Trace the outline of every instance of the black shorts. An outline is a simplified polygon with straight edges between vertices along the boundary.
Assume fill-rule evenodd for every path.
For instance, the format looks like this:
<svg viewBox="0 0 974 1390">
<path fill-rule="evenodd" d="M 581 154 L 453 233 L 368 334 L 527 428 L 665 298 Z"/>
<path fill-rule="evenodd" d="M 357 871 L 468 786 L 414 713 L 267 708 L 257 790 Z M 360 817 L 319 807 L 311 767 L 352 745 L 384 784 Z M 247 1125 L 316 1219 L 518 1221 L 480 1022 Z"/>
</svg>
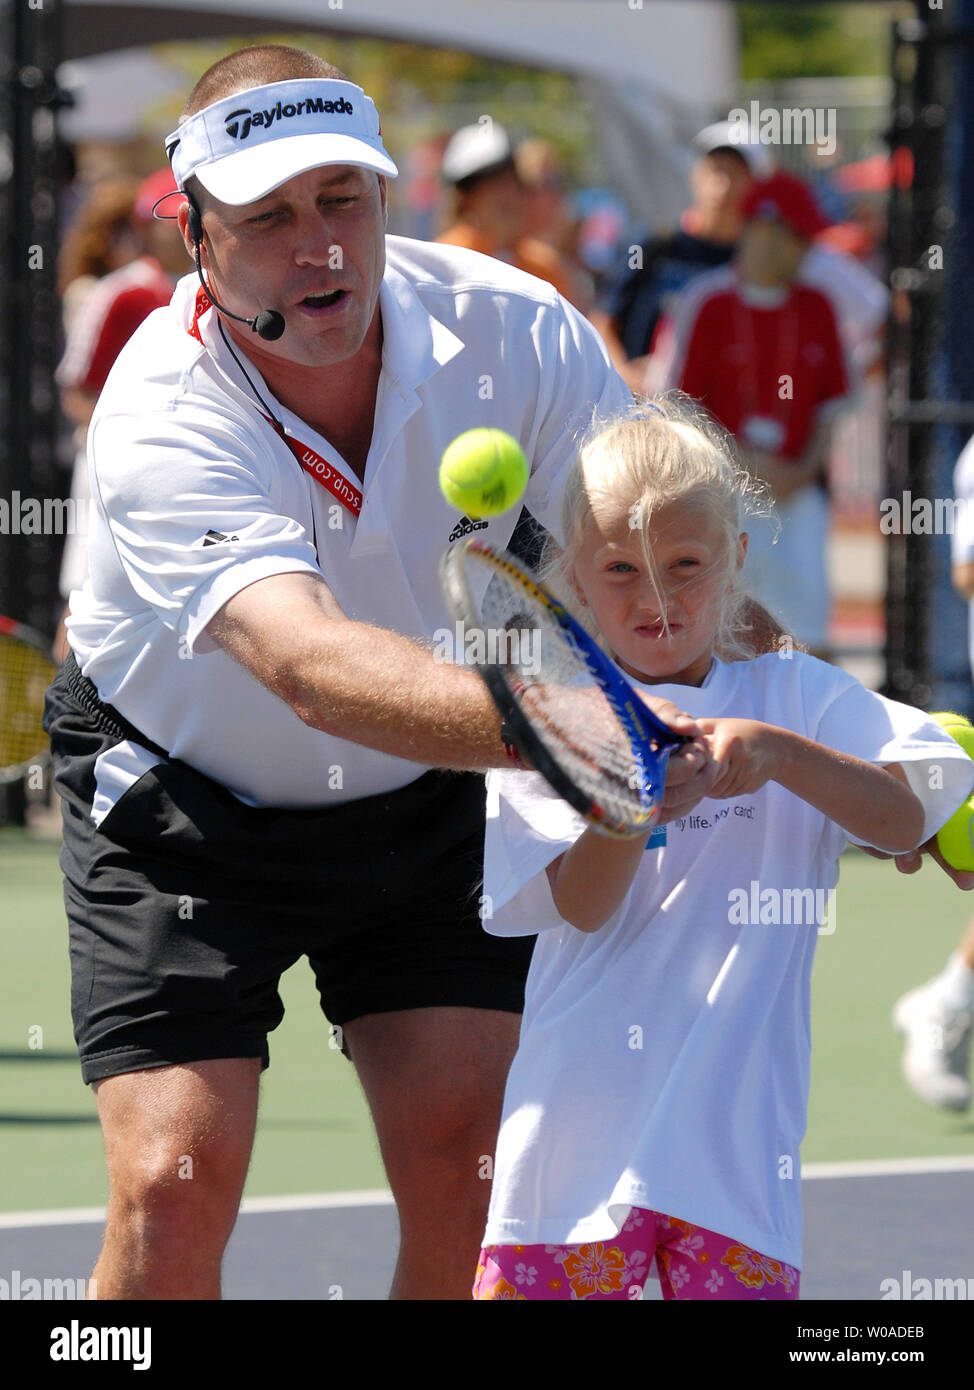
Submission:
<svg viewBox="0 0 974 1390">
<path fill-rule="evenodd" d="M 533 938 L 500 939 L 486 934 L 480 918 L 485 801 L 483 779 L 473 774 L 430 771 L 403 789 L 326 808 L 289 810 L 248 807 L 217 783 L 180 761 L 166 758 L 133 783 L 96 829 L 91 819 L 97 757 L 125 737 L 161 753 L 104 704 L 70 656 L 48 692 L 45 725 L 51 735 L 56 787 L 61 797 L 64 829 L 61 858 L 70 940 L 74 1029 L 86 1082 L 137 1070 L 215 1058 L 268 1057 L 267 1035 L 284 1017 L 278 987 L 281 974 L 304 955 L 310 959 L 327 1019 L 339 1026 L 365 1014 L 438 1006 L 461 1006 L 520 1012 Z"/>
</svg>

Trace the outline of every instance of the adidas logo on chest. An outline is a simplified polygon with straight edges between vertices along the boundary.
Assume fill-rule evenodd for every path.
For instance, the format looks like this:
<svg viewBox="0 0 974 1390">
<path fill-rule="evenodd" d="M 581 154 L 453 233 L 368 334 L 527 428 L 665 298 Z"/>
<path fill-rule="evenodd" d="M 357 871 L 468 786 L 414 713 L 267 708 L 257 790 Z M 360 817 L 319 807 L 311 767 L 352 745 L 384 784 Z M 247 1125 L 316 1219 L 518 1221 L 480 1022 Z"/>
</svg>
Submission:
<svg viewBox="0 0 974 1390">
<path fill-rule="evenodd" d="M 450 534 L 448 544 L 481 530 L 487 529 L 488 523 L 484 520 L 474 521 L 464 515 Z"/>
</svg>

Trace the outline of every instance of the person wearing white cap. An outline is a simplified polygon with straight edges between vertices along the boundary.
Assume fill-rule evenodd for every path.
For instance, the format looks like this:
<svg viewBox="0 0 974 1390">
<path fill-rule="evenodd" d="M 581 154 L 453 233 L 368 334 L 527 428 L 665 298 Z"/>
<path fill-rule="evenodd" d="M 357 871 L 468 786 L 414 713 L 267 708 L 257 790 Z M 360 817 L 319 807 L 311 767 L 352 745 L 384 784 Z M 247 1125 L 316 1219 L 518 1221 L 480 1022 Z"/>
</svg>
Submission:
<svg viewBox="0 0 974 1390">
<path fill-rule="evenodd" d="M 570 302 L 578 304 L 579 286 L 573 271 L 557 250 L 535 237 L 525 235 L 529 197 L 517 169 L 514 148 L 506 129 L 490 119 L 459 129 L 444 149 L 441 170 L 444 181 L 451 186 L 453 198 L 448 227 L 436 238 L 439 243 L 463 247 L 507 262 L 553 285 Z"/>
<path fill-rule="evenodd" d="M 561 481 L 593 411 L 615 411 L 629 398 L 591 327 L 545 283 L 464 250 L 386 236 L 386 179 L 395 175 L 371 100 L 340 72 L 301 50 L 264 45 L 229 55 L 203 76 L 167 146 L 180 191 L 177 220 L 195 269 L 121 351 L 90 422 L 90 577 L 71 597 L 69 656 L 49 693 L 46 715 L 64 818 L 63 863 L 73 969 L 72 1004 L 83 1078 L 95 1087 L 111 1177 L 105 1242 L 95 1270 L 99 1299 L 219 1298 L 221 1259 L 247 1173 L 268 1034 L 281 1022 L 280 973 L 307 955 L 333 1032 L 329 1043 L 350 1055 L 368 1097 L 403 1235 L 392 1294 L 396 1298 L 468 1298 L 489 1192 L 483 1164 L 493 1148 L 507 1067 L 515 1049 L 531 942 L 503 942 L 482 931 L 483 770 L 508 761 L 493 703 L 475 674 L 434 656 L 436 633 L 453 632 L 436 573 L 444 549 L 475 528 L 498 547 L 509 543 L 516 511 L 479 523 L 459 514 L 438 490 L 437 461 L 462 430 L 494 425 L 520 438 L 532 470 L 524 501 L 535 519 L 558 534 Z M 670 758 L 666 814 L 684 814 L 708 791 L 715 769 L 701 745 Z"/>
</svg>

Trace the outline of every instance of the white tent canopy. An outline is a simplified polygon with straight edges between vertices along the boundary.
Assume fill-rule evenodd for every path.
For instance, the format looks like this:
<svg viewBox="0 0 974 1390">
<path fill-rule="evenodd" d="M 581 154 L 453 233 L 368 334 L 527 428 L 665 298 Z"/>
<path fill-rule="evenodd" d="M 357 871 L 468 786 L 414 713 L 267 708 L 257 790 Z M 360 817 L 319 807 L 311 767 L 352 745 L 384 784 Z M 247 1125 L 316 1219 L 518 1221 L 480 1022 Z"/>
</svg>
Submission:
<svg viewBox="0 0 974 1390">
<path fill-rule="evenodd" d="M 65 58 L 73 59 L 161 41 L 301 30 L 346 36 L 363 35 L 447 47 L 574 74 L 582 79 L 592 104 L 609 180 L 623 193 L 632 209 L 648 222 L 674 218 L 685 203 L 689 138 L 730 104 L 736 76 L 736 35 L 733 8 L 719 0 L 456 0 L 236 0 L 173 0 L 161 5 L 145 0 L 114 4 L 106 0 L 67 0 L 64 7 Z"/>
</svg>

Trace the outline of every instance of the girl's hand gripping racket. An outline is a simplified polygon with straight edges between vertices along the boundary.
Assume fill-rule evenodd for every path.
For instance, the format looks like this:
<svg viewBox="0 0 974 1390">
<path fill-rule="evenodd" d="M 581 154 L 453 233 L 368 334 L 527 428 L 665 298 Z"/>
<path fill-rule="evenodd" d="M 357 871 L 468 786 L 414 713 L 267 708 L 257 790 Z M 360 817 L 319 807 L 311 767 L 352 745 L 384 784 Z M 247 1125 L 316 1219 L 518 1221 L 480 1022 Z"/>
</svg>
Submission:
<svg viewBox="0 0 974 1390">
<path fill-rule="evenodd" d="M 46 690 L 57 673 L 49 653 L 49 645 L 38 633 L 0 614 L 0 783 L 20 781 L 31 765 L 45 765 L 49 756 L 49 740 L 41 725 Z"/>
<path fill-rule="evenodd" d="M 627 838 L 645 834 L 659 819 L 667 759 L 671 749 L 689 740 L 658 720 L 599 647 L 556 598 L 509 555 L 475 538 L 447 550 L 441 563 L 441 582 L 454 616 L 465 628 L 464 639 L 522 757 L 548 781 L 552 789 L 598 829 L 611 836 Z"/>
</svg>

